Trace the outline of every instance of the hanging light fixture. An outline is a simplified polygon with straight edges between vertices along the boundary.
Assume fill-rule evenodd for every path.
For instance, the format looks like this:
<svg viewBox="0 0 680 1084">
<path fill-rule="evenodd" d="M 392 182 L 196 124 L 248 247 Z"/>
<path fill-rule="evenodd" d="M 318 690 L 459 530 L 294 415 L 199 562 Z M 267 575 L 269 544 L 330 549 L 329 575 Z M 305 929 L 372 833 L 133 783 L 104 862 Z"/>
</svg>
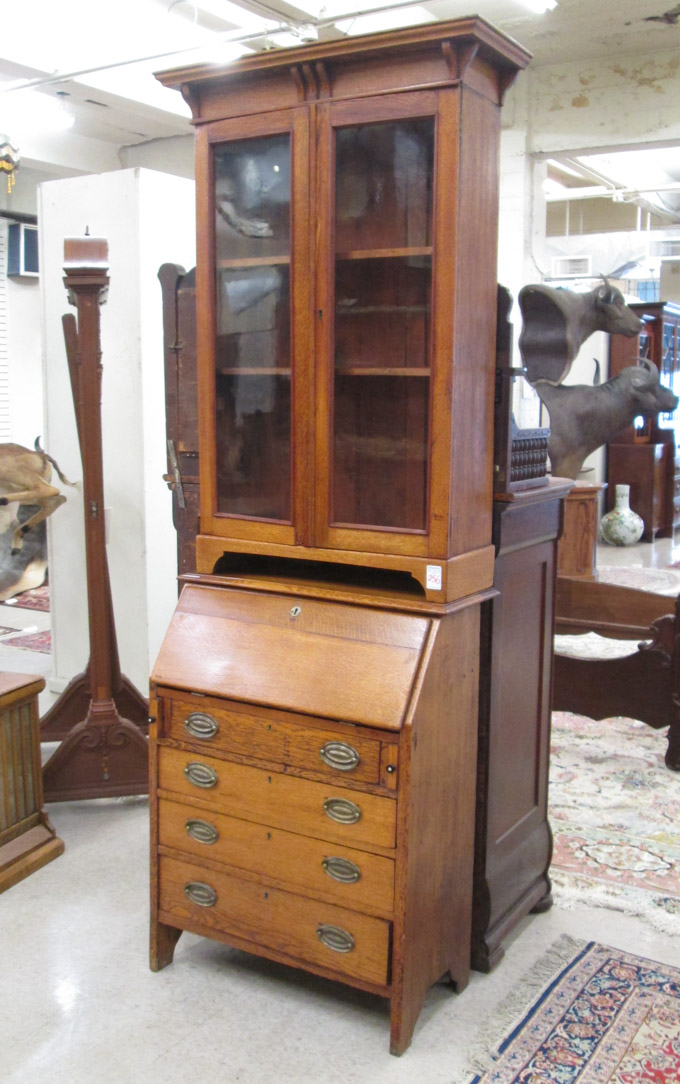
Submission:
<svg viewBox="0 0 680 1084">
<path fill-rule="evenodd" d="M 15 183 L 15 172 L 19 168 L 20 160 L 19 149 L 13 144 L 8 136 L 4 134 L 0 134 L 0 173 L 6 174 L 7 180 L 7 191 L 9 195 Z"/>
</svg>

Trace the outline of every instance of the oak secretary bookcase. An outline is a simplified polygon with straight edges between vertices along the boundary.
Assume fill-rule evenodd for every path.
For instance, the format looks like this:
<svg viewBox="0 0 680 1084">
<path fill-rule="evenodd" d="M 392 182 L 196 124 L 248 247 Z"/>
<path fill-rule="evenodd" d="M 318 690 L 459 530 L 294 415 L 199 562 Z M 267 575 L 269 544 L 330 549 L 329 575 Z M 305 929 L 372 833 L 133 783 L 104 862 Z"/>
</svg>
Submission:
<svg viewBox="0 0 680 1084">
<path fill-rule="evenodd" d="M 493 583 L 492 506 L 499 116 L 503 93 L 529 58 L 522 48 L 477 18 L 255 55 L 223 69 L 199 68 L 162 73 L 162 83 L 182 89 L 196 124 L 198 247 L 196 282 L 201 515 L 194 576 L 188 576 L 152 677 L 152 968 L 166 966 L 182 930 L 189 930 L 381 994 L 391 1001 L 391 1051 L 406 1049 L 428 986 L 447 974 L 460 990 L 469 978 L 481 606 Z"/>
</svg>

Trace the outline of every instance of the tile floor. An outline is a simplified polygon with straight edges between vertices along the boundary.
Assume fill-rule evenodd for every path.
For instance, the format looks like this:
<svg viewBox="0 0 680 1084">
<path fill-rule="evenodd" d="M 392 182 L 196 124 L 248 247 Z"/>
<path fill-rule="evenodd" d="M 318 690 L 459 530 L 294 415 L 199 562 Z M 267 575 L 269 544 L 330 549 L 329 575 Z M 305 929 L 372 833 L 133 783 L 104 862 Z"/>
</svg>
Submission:
<svg viewBox="0 0 680 1084">
<path fill-rule="evenodd" d="M 492 1012 L 517 985 L 522 975 L 561 933 L 596 940 L 680 967 L 680 938 L 657 934 L 637 918 L 604 910 L 554 908 L 547 914 L 527 917 L 507 942 L 505 959 L 492 975 L 475 974 L 461 996 L 440 985 L 430 991 L 409 1051 L 400 1059 L 388 1055 L 389 1020 L 385 1001 L 186 934 L 180 939 L 172 965 L 156 975 L 148 969 L 148 803 L 135 798 L 50 805 L 48 812 L 67 849 L 62 856 L 0 896 L 0 1081 L 4 1084 L 222 1084 L 276 1081 L 282 1084 L 377 1084 L 402 1081 L 412 1084 L 464 1084 L 468 1077 L 468 1056 Z M 621 550 L 605 547 L 598 559 L 601 565 L 637 563 L 662 567 L 675 558 L 667 542 Z M 49 657 L 0 645 L 0 668 L 49 674 Z M 43 624 L 50 616 L 25 610 L 28 625 Z"/>
</svg>

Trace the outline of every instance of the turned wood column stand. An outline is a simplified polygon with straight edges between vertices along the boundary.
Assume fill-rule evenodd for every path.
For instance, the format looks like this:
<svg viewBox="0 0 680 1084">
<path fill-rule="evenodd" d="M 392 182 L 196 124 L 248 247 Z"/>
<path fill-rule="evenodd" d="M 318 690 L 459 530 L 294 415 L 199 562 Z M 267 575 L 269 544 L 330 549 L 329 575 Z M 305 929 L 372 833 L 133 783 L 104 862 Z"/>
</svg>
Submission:
<svg viewBox="0 0 680 1084">
<path fill-rule="evenodd" d="M 64 254 L 65 283 L 70 303 L 77 308 L 77 322 L 72 313 L 62 317 L 83 469 L 83 478 L 90 655 L 86 670 L 75 677 L 41 722 L 41 740 L 62 742 L 43 768 L 45 801 L 52 801 L 141 794 L 148 792 L 148 703 L 120 670 L 106 551 L 101 420 L 101 389 L 100 306 L 105 300 L 108 284 L 108 246 L 106 240 L 89 237 L 65 239 Z"/>
</svg>

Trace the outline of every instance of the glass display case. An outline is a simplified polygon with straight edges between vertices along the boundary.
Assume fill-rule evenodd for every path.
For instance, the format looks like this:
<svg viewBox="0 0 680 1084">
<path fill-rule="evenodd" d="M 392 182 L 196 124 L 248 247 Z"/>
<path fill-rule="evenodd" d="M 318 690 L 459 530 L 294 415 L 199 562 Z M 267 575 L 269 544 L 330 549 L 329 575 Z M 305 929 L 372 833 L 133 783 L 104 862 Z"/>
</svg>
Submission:
<svg viewBox="0 0 680 1084">
<path fill-rule="evenodd" d="M 221 572 L 235 553 L 403 571 L 429 599 L 452 600 L 460 591 L 488 587 L 492 578 L 493 413 L 500 104 L 504 90 L 527 60 L 525 52 L 478 20 L 374 36 L 370 62 L 337 43 L 308 47 L 306 61 L 252 58 L 229 70 L 194 69 L 160 77 L 170 85 L 183 87 L 197 123 L 197 325 L 201 482 L 201 528 L 197 543 L 197 569 L 202 573 Z"/>
</svg>

